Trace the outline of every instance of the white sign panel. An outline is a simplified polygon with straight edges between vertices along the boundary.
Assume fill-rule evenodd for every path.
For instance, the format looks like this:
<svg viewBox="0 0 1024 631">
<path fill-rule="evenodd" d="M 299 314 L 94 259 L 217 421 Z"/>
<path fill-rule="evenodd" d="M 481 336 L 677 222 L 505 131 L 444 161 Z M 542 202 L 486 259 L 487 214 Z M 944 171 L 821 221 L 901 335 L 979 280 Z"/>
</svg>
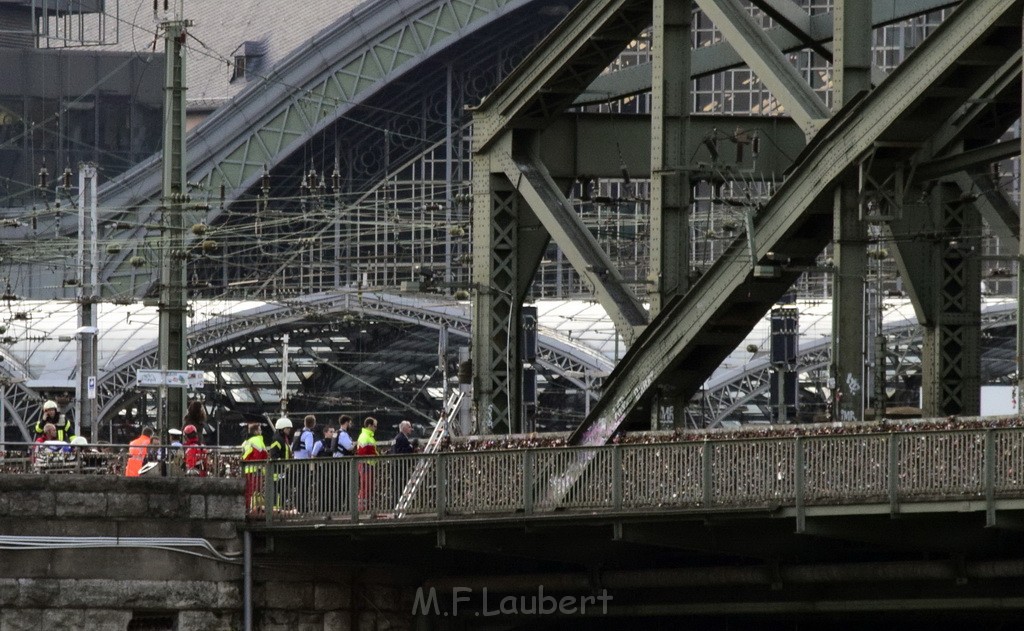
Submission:
<svg viewBox="0 0 1024 631">
<path fill-rule="evenodd" d="M 95 376 L 89 376 L 87 379 L 87 398 L 91 400 L 95 400 L 97 395 L 97 391 L 96 384 L 97 384 Z"/>
<path fill-rule="evenodd" d="M 139 386 L 146 387 L 158 387 L 164 384 L 164 379 L 163 372 L 159 370 L 137 370 L 137 382 Z"/>
<path fill-rule="evenodd" d="M 204 372 L 195 370 L 185 371 L 137 370 L 137 384 L 141 387 L 159 387 L 164 386 L 174 388 L 202 388 L 204 384 Z"/>
</svg>

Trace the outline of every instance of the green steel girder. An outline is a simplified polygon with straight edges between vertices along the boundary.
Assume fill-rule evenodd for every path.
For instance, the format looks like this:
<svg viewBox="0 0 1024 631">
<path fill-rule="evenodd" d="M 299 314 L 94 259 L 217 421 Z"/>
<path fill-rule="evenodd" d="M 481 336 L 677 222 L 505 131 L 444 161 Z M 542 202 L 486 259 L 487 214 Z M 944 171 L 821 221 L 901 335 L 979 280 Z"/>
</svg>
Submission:
<svg viewBox="0 0 1024 631">
<path fill-rule="evenodd" d="M 830 62 L 832 61 L 832 51 L 816 40 L 811 34 L 811 15 L 791 0 L 752 0 L 752 4 L 757 7 L 787 31 L 799 39 L 804 46 L 814 51 Z"/>
<path fill-rule="evenodd" d="M 923 411 L 926 416 L 934 417 L 948 415 L 978 415 L 980 408 L 980 261 L 975 254 L 979 249 L 980 221 L 977 213 L 955 184 L 941 183 L 932 191 L 932 210 L 940 238 L 930 244 L 938 265 L 928 271 L 932 276 L 927 280 L 935 286 L 932 294 L 934 319 L 926 323 L 922 357 L 923 383 Z"/>
<path fill-rule="evenodd" d="M 620 273 L 565 197 L 560 191 L 542 163 L 525 151 L 499 157 L 506 169 L 505 173 L 525 203 L 540 220 L 547 232 L 552 235 L 573 267 L 592 288 L 596 298 L 605 309 L 615 326 L 617 332 L 622 335 L 627 345 L 631 344 L 647 321 L 646 311 L 625 284 Z M 532 279 L 533 272 L 530 268 L 529 273 L 528 279 Z"/>
<path fill-rule="evenodd" d="M 526 131 L 544 129 L 570 106 L 577 95 L 650 23 L 652 12 L 650 0 L 598 0 L 579 4 L 546 40 L 550 44 L 534 50 L 492 93 L 474 113 L 474 182 L 473 281 L 476 292 L 473 320 L 473 393 L 479 429 L 485 432 L 518 431 L 522 417 L 522 361 L 519 344 L 522 297 L 518 290 L 529 282 L 536 267 L 520 249 L 520 221 L 529 216 L 519 208 L 528 205 L 549 234 L 554 230 L 562 251 L 571 252 L 578 272 L 587 276 L 624 335 L 630 338 L 647 317 L 633 295 L 622 286 L 616 269 L 586 231 L 544 168 L 535 162 L 537 136 Z"/>
<path fill-rule="evenodd" d="M 726 177 L 739 173 L 747 178 L 762 181 L 780 180 L 806 145 L 805 135 L 791 119 L 784 117 L 693 114 L 687 120 L 686 142 L 683 154 L 696 160 L 686 166 L 692 178 L 720 182 Z M 540 135 L 540 158 L 553 178 L 620 178 L 622 163 L 626 165 L 632 178 L 650 178 L 651 126 L 650 117 L 626 114 L 566 113 L 554 120 Z M 771 138 L 771 142 L 761 142 L 756 159 L 747 145 L 742 152 L 736 146 L 722 145 L 719 161 L 713 159 L 703 141 L 715 137 L 717 132 Z"/>
<path fill-rule="evenodd" d="M 871 376 L 865 370 L 872 353 L 868 354 L 866 313 L 867 247 L 867 223 L 861 213 L 863 190 L 872 186 L 871 169 L 874 158 L 883 152 L 875 150 L 861 165 L 862 173 L 849 173 L 841 178 L 833 199 L 833 257 L 836 269 L 833 279 L 832 340 L 832 363 L 830 370 L 834 394 L 831 411 L 835 419 L 845 422 L 863 420 Z M 871 88 L 872 33 L 870 16 L 856 0 L 836 0 L 834 11 L 833 109 L 838 110 L 855 99 L 856 95 Z"/>
<path fill-rule="evenodd" d="M 1022 52 L 1018 50 L 1003 61 L 965 101 L 964 105 L 929 139 L 909 162 L 913 166 L 914 180 L 910 187 L 916 190 L 925 188 L 928 181 L 954 169 L 967 168 L 969 172 L 960 171 L 951 178 L 960 187 L 962 196 L 976 190 L 981 191 L 974 204 L 997 234 L 1015 244 L 1018 240 L 1019 208 L 985 173 L 980 172 L 971 157 L 984 161 L 1019 154 L 1019 141 L 1004 143 L 995 142 L 1019 118 Z M 915 240 L 898 239 L 894 241 L 898 264 L 920 322 L 927 324 L 935 322 L 936 286 L 930 279 L 940 263 L 929 242 L 920 238 Z M 890 235 L 938 235 L 934 216 L 930 212 L 906 213 L 888 228 Z M 978 149 L 964 151 L 967 144 Z M 990 66 L 996 62 L 981 60 Z"/>
<path fill-rule="evenodd" d="M 770 39 L 764 30 L 737 0 L 695 0 L 699 6 L 737 51 L 744 61 L 784 107 L 786 111 L 809 136 L 814 135 L 830 114 L 824 103 Z"/>
<path fill-rule="evenodd" d="M 643 63 L 598 76 L 576 100 L 576 105 L 609 101 L 631 95 L 651 91 L 651 63 Z M 871 0 L 872 24 L 875 28 L 959 4 L 959 0 L 902 0 L 895 2 L 888 0 Z M 728 41 L 693 50 L 692 76 L 699 77 L 742 65 L 743 61 Z M 833 14 L 829 12 L 810 16 L 808 32 L 814 43 L 823 44 L 831 41 L 833 37 Z M 766 31 L 769 38 L 780 51 L 789 52 L 808 47 L 804 39 L 783 28 L 776 28 Z"/>
<path fill-rule="evenodd" d="M 1020 117 L 1019 104 L 1021 89 L 1022 51 L 1018 50 L 1014 55 L 1004 60 L 996 71 L 992 73 L 988 80 L 975 91 L 952 120 L 930 139 L 922 152 L 919 162 L 923 163 L 995 141 L 1005 133 Z M 986 51 L 981 51 L 981 56 L 975 62 L 984 65 L 992 62 L 984 56 Z"/>
<path fill-rule="evenodd" d="M 785 266 L 786 261 L 801 264 L 814 258 L 828 241 L 832 220 L 831 201 L 837 182 L 875 143 L 897 143 L 909 158 L 913 149 L 935 133 L 997 68 L 1021 49 L 1021 1 L 978 0 L 962 4 L 889 78 L 865 98 L 843 109 L 812 141 L 788 179 L 758 215 L 755 227 L 756 258 L 767 265 L 755 279 L 744 242 L 734 241 L 714 266 L 695 284 L 687 295 L 669 305 L 648 327 L 605 382 L 605 394 L 571 438 L 572 444 L 599 444 L 607 442 L 632 412 L 648 402 L 654 384 L 669 381 L 687 396 L 696 392 L 707 375 L 744 337 L 770 305 L 788 289 L 799 271 Z M 987 65 L 976 65 L 982 56 Z"/>
<path fill-rule="evenodd" d="M 333 28 L 324 32 L 277 68 L 267 82 L 243 93 L 233 103 L 218 111 L 192 132 L 198 141 L 191 143 L 188 158 L 190 180 L 201 190 L 216 191 L 224 184 L 231 201 L 257 181 L 266 165 L 272 165 L 294 152 L 302 143 L 417 62 L 451 44 L 457 38 L 524 4 L 527 0 L 404 0 L 383 6 L 369 2 Z M 159 165 L 154 158 L 101 191 L 101 206 L 132 214 L 134 223 L 148 223 L 159 194 Z M 102 281 L 121 293 L 151 282 L 150 272 L 137 270 L 126 264 L 132 249 L 127 248 L 119 255 L 111 258 L 101 273 Z M 345 37 L 360 39 L 360 44 L 351 49 L 339 50 Z M 222 208 L 216 204 L 207 212 L 206 223 L 211 224 Z M 133 231 L 122 238 L 133 243 L 142 239 L 142 230 Z"/>
<path fill-rule="evenodd" d="M 475 292 L 473 304 L 472 348 L 474 373 L 473 393 L 479 431 L 483 433 L 502 433 L 518 431 L 522 412 L 522 368 L 519 351 L 522 301 L 518 294 L 520 285 L 519 234 L 519 196 L 502 174 L 493 173 L 488 156 L 475 158 L 474 169 L 474 225 L 478 226 L 473 235 L 474 280 Z"/>
<path fill-rule="evenodd" d="M 915 178 L 919 181 L 933 180 L 962 172 L 974 172 L 1000 161 L 1008 160 L 1017 157 L 1020 153 L 1020 142 L 1018 138 L 985 145 L 972 149 L 968 149 L 920 164 L 915 171 Z"/>
<path fill-rule="evenodd" d="M 895 219 L 889 223 L 888 230 L 890 235 L 916 235 L 914 239 L 893 239 L 893 252 L 897 268 L 920 323 L 926 326 L 933 326 L 936 321 L 935 309 L 937 302 L 935 295 L 937 284 L 932 281 L 933 270 L 940 268 L 940 251 L 937 247 L 937 242 L 940 238 L 934 215 L 926 205 L 907 205 L 901 217 Z"/>
<path fill-rule="evenodd" d="M 974 202 L 991 229 L 1001 240 L 1006 240 L 1010 248 L 1016 250 L 1019 238 L 1020 222 L 1020 210 L 1018 205 L 1009 197 L 1008 193 L 998 186 L 987 172 L 973 171 L 968 173 L 960 173 L 954 176 L 953 180 L 965 191 L 978 192 L 978 196 Z"/>
<path fill-rule="evenodd" d="M 651 23 L 652 9 L 650 0 L 596 0 L 580 3 L 551 34 L 543 45 L 533 51 L 483 102 L 474 114 L 474 151 L 484 151 L 508 129 L 514 127 L 540 129 L 566 110 L 583 90 L 618 56 L 625 47 Z"/>
<path fill-rule="evenodd" d="M 648 275 L 648 293 L 651 317 L 656 317 L 665 303 L 685 293 L 689 286 L 690 250 L 689 216 L 691 203 L 690 165 L 692 153 L 686 151 L 691 132 L 688 123 L 692 109 L 691 86 L 691 71 L 693 3 L 689 1 L 669 0 L 654 0 L 653 37 L 657 45 L 653 47 L 654 80 L 652 84 L 651 139 L 650 269 Z"/>
</svg>

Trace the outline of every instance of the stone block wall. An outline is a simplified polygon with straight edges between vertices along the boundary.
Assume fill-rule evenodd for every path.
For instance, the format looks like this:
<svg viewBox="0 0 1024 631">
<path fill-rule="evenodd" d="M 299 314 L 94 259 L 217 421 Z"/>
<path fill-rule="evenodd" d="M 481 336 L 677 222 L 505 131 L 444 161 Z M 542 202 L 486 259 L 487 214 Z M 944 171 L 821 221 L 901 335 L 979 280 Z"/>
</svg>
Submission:
<svg viewBox="0 0 1024 631">
<path fill-rule="evenodd" d="M 234 631 L 243 628 L 242 544 L 245 519 L 242 479 L 153 478 L 77 475 L 0 475 L 0 631 L 71 629 L 107 630 Z M 312 529 L 289 534 L 261 532 L 254 535 L 253 627 L 255 631 L 369 631 L 410 629 L 414 585 L 399 587 L 403 580 L 387 571 L 357 572 L 342 559 L 324 558 L 316 552 L 342 544 L 324 542 L 324 535 Z M 150 544 L 133 547 L 99 547 L 86 543 L 98 538 L 148 538 Z M 174 545 L 175 540 L 205 539 L 215 551 Z M 13 549 L 28 537 L 43 545 Z"/>
<path fill-rule="evenodd" d="M 254 595 L 255 604 L 254 627 L 262 631 L 404 631 L 412 628 L 413 619 L 411 615 L 415 586 L 397 586 L 394 578 L 383 575 L 360 577 L 344 572 L 339 576 L 312 576 L 321 572 L 313 571 L 304 581 L 295 576 L 285 577 L 276 572 L 278 578 L 258 582 Z"/>
<path fill-rule="evenodd" d="M 232 630 L 242 627 L 242 532 L 244 517 L 243 480 L 175 477 L 165 478 L 132 478 L 80 475 L 0 475 L 0 566 L 0 631 L 70 629 L 124 630 L 138 628 L 183 631 Z M 134 547 L 107 547 L 110 538 L 146 538 Z M 194 539 L 205 539 L 214 550 L 180 545 Z M 11 548 L 26 545 L 25 537 L 34 537 L 32 548 Z M 109 538 L 101 545 L 92 538 Z"/>
</svg>

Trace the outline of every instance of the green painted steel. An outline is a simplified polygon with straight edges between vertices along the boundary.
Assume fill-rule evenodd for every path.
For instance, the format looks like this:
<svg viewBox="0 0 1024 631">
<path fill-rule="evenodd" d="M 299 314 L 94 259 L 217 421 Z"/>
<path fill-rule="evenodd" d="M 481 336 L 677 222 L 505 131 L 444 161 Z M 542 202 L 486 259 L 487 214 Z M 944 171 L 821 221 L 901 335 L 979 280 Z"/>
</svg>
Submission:
<svg viewBox="0 0 1024 631">
<path fill-rule="evenodd" d="M 605 395 L 571 439 L 576 445 L 605 443 L 637 407 L 648 401 L 652 384 L 669 380 L 691 396 L 718 362 L 739 343 L 765 311 L 796 280 L 798 269 L 784 265 L 811 262 L 829 240 L 832 218 L 831 205 L 836 183 L 875 143 L 898 143 L 895 158 L 909 159 L 915 149 L 951 118 L 976 89 L 1021 48 L 1021 1 L 979 0 L 963 5 L 869 96 L 845 109 L 814 140 L 787 180 L 759 215 L 756 228 L 757 260 L 770 264 L 777 274 L 754 276 L 744 243 L 735 242 L 684 298 L 673 303 L 650 326 L 622 360 L 605 385 Z"/>
<path fill-rule="evenodd" d="M 691 71 L 693 3 L 670 0 L 655 0 L 653 35 L 658 45 L 654 47 L 651 122 L 651 143 L 650 266 L 648 278 L 648 291 L 651 318 L 656 317 L 663 305 L 686 292 L 689 286 L 690 250 L 689 216 L 691 204 L 690 162 L 697 152 L 688 151 L 689 138 L 693 135 L 689 123 L 692 114 Z"/>
<path fill-rule="evenodd" d="M 258 180 L 266 165 L 272 165 L 299 148 L 312 135 L 327 126 L 355 104 L 416 63 L 455 41 L 458 37 L 524 4 L 527 0 L 426 0 L 400 3 L 388 7 L 377 16 L 357 15 L 331 32 L 333 38 L 340 39 L 347 34 L 363 38 L 362 29 L 382 26 L 381 31 L 355 50 L 330 50 L 333 40 L 322 36 L 282 65 L 262 84 L 253 87 L 194 131 L 208 140 L 194 145 L 187 157 L 190 180 L 203 190 L 216 192 L 222 185 L 236 195 Z M 146 168 L 130 174 L 102 193 L 101 205 L 127 212 L 149 214 L 159 195 L 158 182 Z M 100 275 L 108 293 L 134 292 L 151 282 L 150 271 L 133 269 L 128 263 L 129 249 L 109 263 Z M 221 126 L 231 126 L 234 137 L 218 137 Z M 340 55 L 329 67 L 323 67 L 322 56 Z M 141 231 L 127 238 L 137 241 L 144 237 Z"/>
<path fill-rule="evenodd" d="M 647 321 L 646 311 L 630 290 L 625 285 L 622 276 L 568 201 L 561 193 L 543 165 L 528 155 L 507 156 L 502 162 L 511 168 L 505 174 L 515 185 L 517 191 L 561 247 L 569 262 L 593 289 L 596 298 L 604 308 L 627 344 L 631 343 Z"/>
<path fill-rule="evenodd" d="M 474 115 L 474 150 L 483 152 L 507 130 L 513 127 L 537 129 L 545 127 L 571 105 L 576 98 L 621 52 L 638 35 L 651 24 L 652 10 L 650 0 L 596 0 L 582 3 L 562 22 L 548 38 L 549 45 L 537 49 L 512 72 L 481 105 Z"/>
<path fill-rule="evenodd" d="M 610 101 L 623 97 L 651 91 L 651 63 L 644 63 L 600 75 L 575 99 L 577 105 Z M 890 0 L 872 0 L 872 23 L 875 28 L 901 21 L 933 11 L 956 6 L 960 1 L 940 0 L 901 0 L 897 3 Z M 693 51 L 692 72 L 694 78 L 704 76 L 742 65 L 744 61 L 728 41 L 722 41 Z M 810 16 L 808 33 L 815 43 L 821 45 L 829 43 L 833 36 L 833 14 L 828 12 Z M 783 28 L 777 28 L 766 31 L 768 37 L 779 50 L 790 52 L 807 47 L 803 38 Z"/>
<path fill-rule="evenodd" d="M 782 104 L 786 111 L 809 136 L 813 135 L 830 116 L 824 103 L 770 39 L 767 34 L 740 3 L 739 0 L 695 0 L 701 9 L 723 33 L 746 64 L 771 91 L 774 97 Z"/>
</svg>

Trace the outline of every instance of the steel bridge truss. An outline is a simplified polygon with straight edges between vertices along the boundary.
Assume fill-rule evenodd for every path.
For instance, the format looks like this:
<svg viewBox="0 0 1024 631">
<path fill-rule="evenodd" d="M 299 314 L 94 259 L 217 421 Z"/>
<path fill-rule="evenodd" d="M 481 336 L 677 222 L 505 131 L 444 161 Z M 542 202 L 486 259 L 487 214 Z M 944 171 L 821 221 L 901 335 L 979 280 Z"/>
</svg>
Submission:
<svg viewBox="0 0 1024 631">
<path fill-rule="evenodd" d="M 878 16 L 862 3 L 839 3 L 834 17 L 838 84 L 853 86 L 837 98 L 844 107 L 833 115 L 792 71 L 775 41 L 755 25 L 737 0 L 699 0 L 695 3 L 713 19 L 743 61 L 752 67 L 811 141 L 787 179 L 752 217 L 747 229 L 694 285 L 662 286 L 656 253 L 686 230 L 660 229 L 678 204 L 671 189 L 651 211 L 652 299 L 660 314 L 648 324 L 633 316 L 631 295 L 613 270 L 605 268 L 589 234 L 552 228 L 564 214 L 563 183 L 545 174 L 556 171 L 538 160 L 538 130 L 550 129 L 624 46 L 654 21 L 654 32 L 686 42 L 673 34 L 687 22 L 669 10 L 668 3 L 633 0 L 604 0 L 579 5 L 556 30 L 484 103 L 475 115 L 475 224 L 493 229 L 476 231 L 474 278 L 479 299 L 474 324 L 478 407 L 506 406 L 503 415 L 515 426 L 521 369 L 516 332 L 521 289 L 538 265 L 530 251 L 515 247 L 529 225 L 531 239 L 554 239 L 563 251 L 580 253 L 570 259 L 627 340 L 643 331 L 605 385 L 605 395 L 573 438 L 589 444 L 606 441 L 629 417 L 640 427 L 657 422 L 658 396 L 685 403 L 771 306 L 818 257 L 833 235 L 848 254 L 837 273 L 862 276 L 850 263 L 865 258 L 846 222 L 860 210 L 855 188 L 850 195 L 850 177 L 866 155 L 874 153 L 866 180 L 885 183 L 892 172 L 903 170 L 909 183 L 918 164 L 961 159 L 960 166 L 945 165 L 954 173 L 969 168 L 963 142 L 993 143 L 1019 116 L 1020 1 L 967 0 L 903 63 L 865 97 L 856 97 L 855 86 L 871 87 L 869 37 Z M 978 326 L 969 294 L 952 292 L 942 302 L 914 300 L 918 317 L 927 327 L 944 327 L 935 361 L 925 362 L 926 380 L 976 384 L 978 369 L 972 366 Z M 692 169 L 671 145 L 688 143 L 677 135 L 679 117 L 689 120 L 689 112 L 658 110 L 660 103 L 679 97 L 679 68 L 690 65 L 688 46 L 666 52 L 664 42 L 654 42 L 653 98 L 659 118 L 652 121 L 652 163 L 667 171 Z M 813 46 L 809 19 L 782 2 L 759 2 L 772 9 L 799 46 Z M 956 281 L 961 289 L 972 286 L 966 269 L 947 257 L 945 276 L 908 276 L 916 294 Z M 861 343 L 861 334 L 837 336 L 836 374 L 863 361 L 855 351 Z M 842 386 L 843 416 L 856 413 L 866 383 L 851 373 Z M 930 222 L 969 234 L 972 223 L 957 214 L 960 206 L 949 205 Z M 933 407 L 971 413 L 973 404 L 951 388 L 945 388 Z M 913 196 L 944 174 L 930 173 L 897 192 Z M 863 306 L 844 305 L 843 325 L 863 318 Z M 497 286 L 491 279 L 514 262 L 516 275 Z M 519 233 L 499 249 L 495 234 Z M 689 258 L 668 253 L 669 265 Z M 986 212 L 983 203 L 961 212 Z M 897 259 L 904 262 L 913 256 L 897 251 Z M 842 295 L 855 296 L 855 282 Z M 902 216 L 922 216 L 909 209 Z"/>
</svg>

